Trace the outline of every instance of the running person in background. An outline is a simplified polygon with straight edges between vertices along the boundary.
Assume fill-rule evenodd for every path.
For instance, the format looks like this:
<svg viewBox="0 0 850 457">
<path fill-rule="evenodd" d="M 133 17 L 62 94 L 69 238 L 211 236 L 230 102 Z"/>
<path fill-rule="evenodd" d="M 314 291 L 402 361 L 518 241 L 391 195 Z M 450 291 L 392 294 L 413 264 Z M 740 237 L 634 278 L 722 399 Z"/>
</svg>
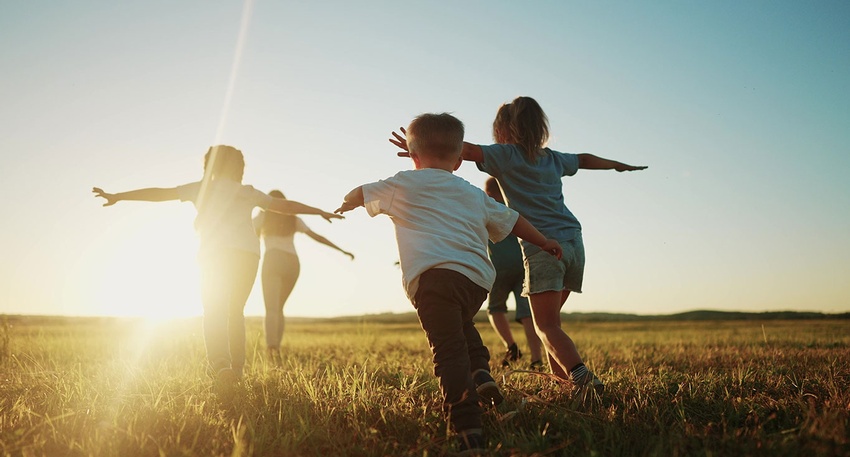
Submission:
<svg viewBox="0 0 850 457">
<path fill-rule="evenodd" d="M 531 355 L 530 369 L 538 370 L 543 367 L 541 352 L 541 342 L 535 331 L 530 309 L 528 299 L 521 295 L 525 273 L 520 245 L 516 237 L 512 234 L 496 244 L 490 240 L 488 248 L 490 258 L 496 271 L 496 279 L 488 297 L 488 316 L 490 323 L 506 347 L 506 352 L 502 362 L 503 367 L 508 367 L 522 357 L 522 353 L 514 339 L 507 316 L 507 298 L 512 292 L 516 303 L 515 320 L 522 325 Z M 489 177 L 485 183 L 485 193 L 499 203 L 504 203 L 500 188 L 495 178 Z"/>
<path fill-rule="evenodd" d="M 354 260 L 354 255 L 342 249 L 324 237 L 315 233 L 299 218 L 292 215 L 261 211 L 253 220 L 255 231 L 262 238 L 265 249 L 261 272 L 262 287 L 265 307 L 265 315 L 264 324 L 267 349 L 270 359 L 276 364 L 280 364 L 280 350 L 284 329 L 284 318 L 283 309 L 288 298 L 293 290 L 300 273 L 300 264 L 294 243 L 294 233 L 303 233 L 318 242 L 338 251 Z M 268 194 L 277 199 L 286 199 L 281 190 L 272 190 Z"/>
<path fill-rule="evenodd" d="M 126 200 L 157 202 L 177 200 L 193 202 L 198 211 L 194 224 L 200 240 L 198 255 L 201 285 L 201 299 L 204 310 L 204 336 L 209 366 L 218 386 L 227 389 L 241 380 L 245 363 L 245 330 L 243 310 L 255 280 L 260 256 L 259 241 L 252 227 L 252 212 L 255 207 L 284 214 L 317 214 L 329 221 L 340 216 L 293 201 L 274 198 L 242 182 L 244 163 L 242 152 L 230 146 L 211 146 L 204 157 L 204 175 L 202 180 L 171 188 L 147 188 L 112 194 L 95 187 L 92 193 L 106 200 L 104 207 Z"/>
</svg>

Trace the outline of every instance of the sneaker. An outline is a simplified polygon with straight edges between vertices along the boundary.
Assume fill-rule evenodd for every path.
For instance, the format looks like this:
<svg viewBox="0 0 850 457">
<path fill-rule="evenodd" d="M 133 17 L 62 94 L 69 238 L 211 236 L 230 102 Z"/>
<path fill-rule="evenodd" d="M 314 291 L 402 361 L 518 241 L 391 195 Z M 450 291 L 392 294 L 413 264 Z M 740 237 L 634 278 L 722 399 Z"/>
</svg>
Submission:
<svg viewBox="0 0 850 457">
<path fill-rule="evenodd" d="M 573 397 L 583 401 L 589 397 L 595 396 L 600 399 L 604 391 L 604 383 L 592 372 L 588 371 L 581 379 L 574 381 L 575 385 L 573 393 Z"/>
<path fill-rule="evenodd" d="M 492 377 L 489 372 L 483 369 L 479 369 L 474 372 L 472 376 L 478 394 L 482 402 L 486 405 L 498 406 L 504 399 L 495 381 Z"/>
<path fill-rule="evenodd" d="M 509 367 L 513 361 L 514 363 L 521 358 L 522 354 L 516 343 L 512 343 L 507 349 L 504 357 L 502 363 L 502 367 Z"/>
<path fill-rule="evenodd" d="M 486 448 L 486 442 L 483 436 L 480 432 L 461 432 L 458 437 L 458 443 L 459 453 L 456 455 L 463 456 L 479 456 L 483 454 Z"/>
<path fill-rule="evenodd" d="M 536 371 L 541 371 L 545 368 L 542 360 L 536 360 L 531 362 L 529 366 L 529 370 Z"/>
<path fill-rule="evenodd" d="M 236 371 L 231 368 L 223 368 L 217 372 L 215 382 L 215 388 L 217 393 L 225 397 L 228 397 L 233 395 L 239 381 L 239 377 Z"/>
<path fill-rule="evenodd" d="M 281 362 L 281 357 L 279 349 L 280 348 L 274 347 L 267 348 L 268 356 L 269 363 L 274 367 L 281 367 L 282 363 Z"/>
</svg>

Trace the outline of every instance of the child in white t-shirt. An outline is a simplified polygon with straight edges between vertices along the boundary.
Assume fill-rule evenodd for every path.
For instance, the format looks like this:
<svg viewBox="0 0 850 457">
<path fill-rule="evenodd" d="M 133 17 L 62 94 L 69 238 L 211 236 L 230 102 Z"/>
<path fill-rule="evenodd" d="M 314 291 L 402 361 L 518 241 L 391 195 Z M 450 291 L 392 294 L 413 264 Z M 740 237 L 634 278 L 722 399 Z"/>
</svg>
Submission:
<svg viewBox="0 0 850 457">
<path fill-rule="evenodd" d="M 463 124 L 453 116 L 445 114 L 422 114 L 412 121 L 407 131 L 407 143 L 416 170 L 402 171 L 392 177 L 355 188 L 345 198 L 337 213 L 342 213 L 364 205 L 370 216 L 386 213 L 394 223 L 405 290 L 416 311 L 432 350 L 435 374 L 439 379 L 444 401 L 444 411 L 454 430 L 459 436 L 461 450 L 484 448 L 479 395 L 491 404 L 498 404 L 503 398 L 489 372 L 489 353 L 472 321 L 495 280 L 495 271 L 488 257 L 487 239 L 498 241 L 512 233 L 559 258 L 561 249 L 557 242 L 546 238 L 516 212 L 490 198 L 481 189 L 452 174 L 460 165 L 464 131 Z"/>
</svg>

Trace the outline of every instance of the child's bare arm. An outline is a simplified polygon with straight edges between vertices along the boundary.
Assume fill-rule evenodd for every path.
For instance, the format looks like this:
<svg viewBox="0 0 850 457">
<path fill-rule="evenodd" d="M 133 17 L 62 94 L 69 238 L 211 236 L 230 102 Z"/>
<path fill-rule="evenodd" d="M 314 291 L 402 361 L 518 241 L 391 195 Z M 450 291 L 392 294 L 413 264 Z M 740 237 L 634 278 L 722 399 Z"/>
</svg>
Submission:
<svg viewBox="0 0 850 457">
<path fill-rule="evenodd" d="M 461 154 L 462 159 L 468 161 L 479 162 L 483 162 L 484 158 L 483 151 L 480 145 L 464 142 L 463 147 Z"/>
<path fill-rule="evenodd" d="M 558 242 L 553 239 L 548 239 L 520 214 L 511 233 L 518 237 L 535 245 L 559 259 L 562 257 L 562 249 Z"/>
<path fill-rule="evenodd" d="M 338 209 L 333 212 L 340 214 L 354 209 L 361 206 L 364 206 L 364 196 L 362 186 L 358 186 L 348 193 L 344 198 L 343 202 Z"/>
<path fill-rule="evenodd" d="M 296 201 L 283 199 L 274 199 L 270 206 L 267 209 L 274 212 L 285 214 L 297 214 L 318 215 L 330 222 L 333 219 L 343 219 L 344 217 L 339 215 L 327 212 L 317 208 L 306 205 Z"/>
<path fill-rule="evenodd" d="M 180 199 L 176 188 L 147 188 L 112 194 L 105 192 L 100 188 L 94 187 L 92 190 L 96 197 L 103 197 L 106 201 L 103 206 L 109 206 L 113 205 L 119 201 L 126 200 L 156 202 L 168 201 Z"/>
<path fill-rule="evenodd" d="M 464 142 L 461 154 L 462 159 L 468 161 L 481 162 L 484 160 L 483 155 L 483 151 L 479 145 L 466 142 Z M 406 131 L 404 127 L 400 127 L 401 134 L 392 131 L 393 138 L 389 138 L 389 142 L 404 150 L 397 153 L 398 156 L 403 157 L 410 157 L 410 154 L 406 140 Z"/>
<path fill-rule="evenodd" d="M 590 169 L 605 170 L 612 169 L 619 172 L 628 171 L 636 171 L 648 168 L 647 166 L 632 166 L 620 162 L 599 157 L 592 154 L 583 153 L 578 155 L 580 169 Z"/>
</svg>

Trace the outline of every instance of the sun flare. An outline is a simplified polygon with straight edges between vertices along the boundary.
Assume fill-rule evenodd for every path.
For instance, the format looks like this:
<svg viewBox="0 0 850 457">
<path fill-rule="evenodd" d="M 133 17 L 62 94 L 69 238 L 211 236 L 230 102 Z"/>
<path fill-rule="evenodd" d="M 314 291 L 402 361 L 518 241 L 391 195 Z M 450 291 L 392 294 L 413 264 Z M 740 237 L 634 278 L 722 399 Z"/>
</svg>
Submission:
<svg viewBox="0 0 850 457">
<path fill-rule="evenodd" d="M 202 314 L 198 281 L 198 270 L 195 258 L 197 242 L 191 227 L 191 220 L 173 208 L 145 208 L 123 219 L 110 229 L 106 237 L 100 239 L 91 255 L 90 271 L 93 277 L 92 292 L 94 309 L 91 314 L 114 316 L 139 317 L 155 320 L 165 320 Z"/>
</svg>

